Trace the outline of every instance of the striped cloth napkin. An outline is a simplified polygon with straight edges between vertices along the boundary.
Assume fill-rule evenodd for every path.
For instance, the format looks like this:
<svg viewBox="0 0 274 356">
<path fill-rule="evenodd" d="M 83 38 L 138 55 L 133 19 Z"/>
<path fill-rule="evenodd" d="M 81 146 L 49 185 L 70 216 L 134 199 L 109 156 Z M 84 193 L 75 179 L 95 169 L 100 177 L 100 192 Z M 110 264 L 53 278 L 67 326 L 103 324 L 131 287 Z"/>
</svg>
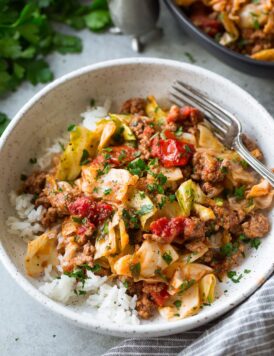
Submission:
<svg viewBox="0 0 274 356">
<path fill-rule="evenodd" d="M 126 339 L 117 346 L 108 351 L 105 356 L 135 355 L 150 356 L 162 355 L 169 356 L 174 355 L 187 356 L 191 355 L 196 356 L 266 356 L 274 355 L 274 275 L 266 283 L 245 302 L 222 318 L 216 321 L 194 330 L 173 336 L 169 336 L 149 339 Z"/>
</svg>

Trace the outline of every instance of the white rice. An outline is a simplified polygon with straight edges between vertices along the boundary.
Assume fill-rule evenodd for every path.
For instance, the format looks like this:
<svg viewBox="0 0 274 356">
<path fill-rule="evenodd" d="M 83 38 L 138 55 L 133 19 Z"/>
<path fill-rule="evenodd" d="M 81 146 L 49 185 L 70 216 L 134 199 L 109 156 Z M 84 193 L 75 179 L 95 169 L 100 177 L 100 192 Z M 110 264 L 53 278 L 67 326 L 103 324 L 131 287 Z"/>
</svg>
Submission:
<svg viewBox="0 0 274 356">
<path fill-rule="evenodd" d="M 28 194 L 24 194 L 18 195 L 14 192 L 10 192 L 10 201 L 12 205 L 16 211 L 18 217 L 10 216 L 7 220 L 7 224 L 9 233 L 19 236 L 27 241 L 35 238 L 37 234 L 41 233 L 45 230 L 40 223 L 40 222 L 45 211 L 45 209 L 43 206 L 35 207 L 31 201 L 34 195 Z"/>
<path fill-rule="evenodd" d="M 78 296 L 79 300 L 91 309 L 98 320 L 111 321 L 120 324 L 140 324 L 135 308 L 137 296 L 132 297 L 126 294 L 126 289 L 121 282 L 117 285 L 112 285 L 107 281 L 107 277 L 96 276 L 92 271 L 87 271 L 87 278 L 83 284 L 72 277 L 63 274 L 62 263 L 63 256 L 58 254 L 59 265 L 55 266 L 60 277 L 56 278 L 56 271 L 53 270 L 52 265 L 48 265 L 45 269 L 43 279 L 44 283 L 38 289 L 50 298 L 61 303 L 68 304 L 75 301 L 76 296 L 81 291 L 85 293 L 82 297 Z M 44 207 L 40 206 L 36 208 L 32 202 L 33 195 L 29 194 L 24 194 L 18 195 L 14 192 L 10 192 L 10 201 L 16 212 L 16 216 L 10 216 L 7 220 L 8 231 L 12 234 L 19 236 L 27 242 L 32 240 L 45 231 L 40 222 L 45 211 Z M 37 162 L 33 167 L 33 169 L 47 170 L 51 164 L 53 155 L 61 153 L 68 140 L 67 134 L 55 140 L 51 146 L 48 138 L 43 145 L 44 149 L 41 156 L 37 158 Z M 107 116 L 110 108 L 111 102 L 107 99 L 102 107 L 98 107 L 88 108 L 87 111 L 81 114 L 83 120 L 82 125 L 88 129 L 95 130 L 95 121 L 99 119 Z M 58 242 L 62 240 L 61 234 L 58 234 Z M 92 315 L 88 313 L 89 317 Z"/>
</svg>

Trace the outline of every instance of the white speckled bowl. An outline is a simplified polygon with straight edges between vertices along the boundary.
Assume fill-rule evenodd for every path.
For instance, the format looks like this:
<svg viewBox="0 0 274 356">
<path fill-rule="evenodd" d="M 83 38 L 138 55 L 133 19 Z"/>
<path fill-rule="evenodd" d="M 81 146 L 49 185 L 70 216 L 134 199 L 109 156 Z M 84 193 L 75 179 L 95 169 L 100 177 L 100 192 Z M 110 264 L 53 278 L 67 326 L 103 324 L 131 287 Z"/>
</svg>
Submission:
<svg viewBox="0 0 274 356">
<path fill-rule="evenodd" d="M 20 239 L 8 234 L 5 223 L 8 216 L 14 214 L 10 205 L 8 195 L 9 191 L 18 187 L 20 174 L 28 164 L 29 158 L 34 156 L 39 143 L 46 136 L 52 137 L 57 136 L 84 110 L 91 98 L 96 98 L 97 102 L 101 102 L 107 97 L 111 98 L 115 106 L 120 105 L 124 100 L 133 96 L 144 96 L 152 94 L 164 101 L 167 96 L 169 87 L 175 79 L 180 79 L 208 93 L 215 100 L 235 113 L 242 123 L 245 132 L 257 139 L 265 154 L 268 165 L 274 167 L 273 141 L 274 124 L 272 118 L 258 102 L 243 90 L 229 81 L 213 73 L 195 66 L 167 60 L 138 58 L 115 60 L 93 65 L 80 69 L 53 82 L 32 98 L 17 114 L 1 139 L 0 148 L 0 177 L 1 181 L 0 194 L 0 227 L 1 231 L 0 252 L 1 261 L 16 281 L 36 300 L 55 313 L 76 324 L 94 331 L 123 337 L 130 336 L 147 337 L 173 334 L 194 328 L 219 316 L 238 304 L 259 287 L 274 269 L 273 260 L 274 235 L 271 231 L 257 251 L 252 250 L 238 270 L 250 269 L 252 273 L 246 274 L 239 284 L 228 283 L 220 286 L 218 292 L 220 296 L 212 306 L 204 308 L 198 315 L 174 322 L 168 322 L 160 319 L 137 326 L 98 322 L 90 315 L 83 313 L 75 306 L 65 306 L 49 299 L 38 291 L 37 282 L 25 275 L 23 263 L 26 246 Z M 225 296 L 221 293 L 224 289 L 228 290 Z M 273 212 L 271 218 L 273 222 Z"/>
</svg>

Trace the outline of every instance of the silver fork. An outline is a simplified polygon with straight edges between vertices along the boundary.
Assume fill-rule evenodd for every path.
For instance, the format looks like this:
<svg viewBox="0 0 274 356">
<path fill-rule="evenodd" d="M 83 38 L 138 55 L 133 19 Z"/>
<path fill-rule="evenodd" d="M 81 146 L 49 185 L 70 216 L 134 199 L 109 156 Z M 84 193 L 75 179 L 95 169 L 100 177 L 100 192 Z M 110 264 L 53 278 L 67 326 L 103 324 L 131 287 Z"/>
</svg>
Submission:
<svg viewBox="0 0 274 356">
<path fill-rule="evenodd" d="M 218 139 L 227 147 L 231 149 L 231 148 L 238 152 L 249 165 L 260 175 L 264 178 L 274 187 L 274 174 L 259 161 L 251 155 L 244 145 L 242 139 L 242 128 L 240 123 L 236 117 L 208 98 L 207 96 L 191 86 L 180 81 L 176 81 L 172 86 L 169 94 L 171 101 L 181 106 L 184 104 L 193 105 L 205 112 L 206 118 L 212 126 Z"/>
</svg>

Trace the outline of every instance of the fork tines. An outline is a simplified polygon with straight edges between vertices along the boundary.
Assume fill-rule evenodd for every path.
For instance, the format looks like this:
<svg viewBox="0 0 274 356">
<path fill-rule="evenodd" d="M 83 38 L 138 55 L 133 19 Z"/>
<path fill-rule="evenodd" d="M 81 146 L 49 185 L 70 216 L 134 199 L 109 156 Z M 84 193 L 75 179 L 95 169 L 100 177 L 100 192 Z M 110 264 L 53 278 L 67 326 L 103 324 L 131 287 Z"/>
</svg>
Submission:
<svg viewBox="0 0 274 356">
<path fill-rule="evenodd" d="M 233 136 L 235 136 L 241 129 L 240 124 L 236 118 L 231 114 L 214 102 L 212 101 L 202 93 L 189 85 L 184 83 L 181 81 L 176 81 L 172 86 L 170 93 L 170 99 L 177 104 L 181 106 L 184 104 L 193 105 L 205 112 L 206 118 L 214 128 L 217 137 L 224 142 L 230 146 L 232 145 Z"/>
</svg>

